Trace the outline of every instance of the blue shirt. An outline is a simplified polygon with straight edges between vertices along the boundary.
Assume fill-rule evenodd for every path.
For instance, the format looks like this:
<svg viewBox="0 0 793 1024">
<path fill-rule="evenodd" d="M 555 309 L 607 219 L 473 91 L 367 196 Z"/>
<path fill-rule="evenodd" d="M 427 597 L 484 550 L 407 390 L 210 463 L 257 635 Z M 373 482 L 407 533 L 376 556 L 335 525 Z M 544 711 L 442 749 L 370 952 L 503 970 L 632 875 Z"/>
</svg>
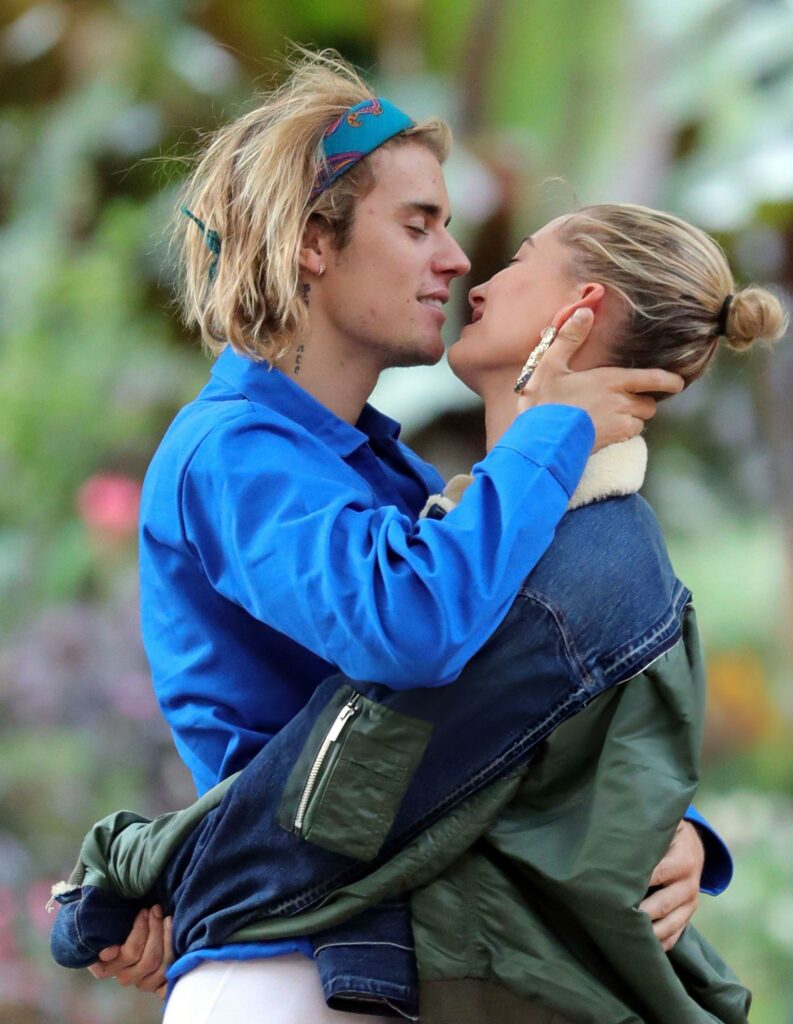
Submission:
<svg viewBox="0 0 793 1024">
<path fill-rule="evenodd" d="M 248 763 L 264 744 L 302 708 L 319 682 L 338 669 L 359 680 L 378 680 L 396 689 L 449 684 L 502 621 L 523 579 L 544 554 L 582 473 L 595 436 L 587 413 L 570 407 L 544 406 L 522 414 L 473 471 L 475 481 L 454 511 L 441 521 L 416 519 L 429 494 L 443 489 L 439 475 L 399 441 L 399 425 L 366 405 L 355 427 L 346 423 L 280 372 L 226 350 L 215 364 L 209 384 L 176 417 L 154 457 L 143 485 L 140 534 L 142 628 L 156 693 L 181 755 L 201 793 Z M 244 955 L 267 956 L 309 946 L 299 940 L 246 948 Z M 193 965 L 176 963 L 169 974 L 174 978 Z"/>
<path fill-rule="evenodd" d="M 174 420 L 153 459 L 143 489 L 140 537 L 142 627 L 156 693 L 179 750 L 201 793 L 249 762 L 267 740 L 302 708 L 319 682 L 338 668 L 356 680 L 377 680 L 397 689 L 450 683 L 503 619 L 523 579 L 545 551 L 586 463 L 594 438 L 591 420 L 582 410 L 550 405 L 522 414 L 489 455 L 474 469 L 475 481 L 456 510 L 442 521 L 416 519 L 429 493 L 442 489 L 440 476 L 398 440 L 399 425 L 367 406 L 355 427 L 345 423 L 281 373 L 227 351 L 216 362 L 209 385 Z"/>
</svg>

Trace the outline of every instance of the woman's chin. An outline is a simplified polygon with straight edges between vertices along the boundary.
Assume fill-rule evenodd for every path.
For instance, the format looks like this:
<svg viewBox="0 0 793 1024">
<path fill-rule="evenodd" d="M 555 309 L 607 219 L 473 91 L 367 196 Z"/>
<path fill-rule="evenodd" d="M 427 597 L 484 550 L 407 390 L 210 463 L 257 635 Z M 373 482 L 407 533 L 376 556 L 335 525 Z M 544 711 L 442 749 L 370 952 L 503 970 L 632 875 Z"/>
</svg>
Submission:
<svg viewBox="0 0 793 1024">
<path fill-rule="evenodd" d="M 477 371 L 477 367 L 471 365 L 469 361 L 465 359 L 463 354 L 458 355 L 454 352 L 458 343 L 454 343 L 448 351 L 447 356 L 448 365 L 455 376 L 467 387 L 475 393 L 481 396 L 481 392 L 479 384 L 480 375 Z"/>
</svg>

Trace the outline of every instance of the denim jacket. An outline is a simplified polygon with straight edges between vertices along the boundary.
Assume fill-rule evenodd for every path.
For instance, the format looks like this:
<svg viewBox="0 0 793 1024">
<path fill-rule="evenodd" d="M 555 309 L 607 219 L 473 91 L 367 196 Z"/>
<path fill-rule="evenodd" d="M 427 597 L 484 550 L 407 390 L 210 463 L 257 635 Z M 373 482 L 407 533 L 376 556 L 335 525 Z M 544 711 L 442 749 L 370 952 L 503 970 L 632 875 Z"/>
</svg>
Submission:
<svg viewBox="0 0 793 1024">
<path fill-rule="evenodd" d="M 497 816 L 510 792 L 492 786 L 523 771 L 551 732 L 600 694 L 638 675 L 680 641 L 689 593 L 674 576 L 655 517 L 635 491 L 635 464 L 628 471 L 607 451 L 585 475 L 575 508 L 562 520 L 554 544 L 528 579 L 501 626 L 454 683 L 444 688 L 393 692 L 382 686 L 334 677 L 321 685 L 305 709 L 274 738 L 242 773 L 206 794 L 195 806 L 151 823 L 125 811 L 104 820 L 87 836 L 76 873 L 59 898 L 68 908 L 56 921 L 52 950 L 60 963 L 83 967 L 102 947 L 127 936 L 129 915 L 111 936 L 99 911 L 106 890 L 114 889 L 131 915 L 141 901 L 162 903 L 175 915 L 174 945 L 177 956 L 226 943 L 318 931 L 313 945 L 329 1004 L 365 1012 L 379 1000 L 378 1011 L 416 1017 L 417 983 L 408 908 L 397 883 L 383 893 L 383 904 L 355 917 L 355 900 L 333 920 L 322 912 L 336 892 L 376 873 L 457 809 L 467 809 L 463 827 L 435 847 L 423 868 L 425 880 L 442 873 Z"/>
</svg>

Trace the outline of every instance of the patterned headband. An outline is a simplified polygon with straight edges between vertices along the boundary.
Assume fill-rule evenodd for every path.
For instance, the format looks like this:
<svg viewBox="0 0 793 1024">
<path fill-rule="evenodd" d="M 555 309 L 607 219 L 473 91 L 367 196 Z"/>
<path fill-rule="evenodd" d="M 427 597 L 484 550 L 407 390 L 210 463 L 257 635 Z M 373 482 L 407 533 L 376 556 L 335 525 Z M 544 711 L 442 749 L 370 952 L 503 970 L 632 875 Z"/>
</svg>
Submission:
<svg viewBox="0 0 793 1024">
<path fill-rule="evenodd" d="M 325 131 L 322 142 L 324 155 L 324 162 L 317 176 L 310 200 L 314 199 L 338 178 L 363 158 L 394 136 L 414 125 L 414 121 L 392 103 L 381 97 L 375 97 L 361 102 L 351 107 L 332 122 Z M 221 249 L 221 239 L 217 232 L 207 228 L 203 221 L 183 205 L 180 211 L 196 225 L 213 257 L 209 269 L 209 281 L 215 281 Z"/>
<path fill-rule="evenodd" d="M 351 107 L 330 124 L 324 134 L 322 142 L 325 161 L 318 174 L 309 200 L 314 199 L 338 178 L 362 159 L 391 138 L 414 125 L 414 121 L 392 103 L 381 97 L 376 97 L 361 102 Z"/>
</svg>

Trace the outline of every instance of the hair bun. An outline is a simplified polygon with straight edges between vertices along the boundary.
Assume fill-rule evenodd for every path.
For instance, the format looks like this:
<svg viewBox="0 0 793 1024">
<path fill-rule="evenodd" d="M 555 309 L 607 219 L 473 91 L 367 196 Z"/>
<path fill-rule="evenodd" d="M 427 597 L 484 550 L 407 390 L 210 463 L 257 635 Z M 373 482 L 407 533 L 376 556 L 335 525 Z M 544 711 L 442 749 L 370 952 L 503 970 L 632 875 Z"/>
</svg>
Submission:
<svg viewBox="0 0 793 1024">
<path fill-rule="evenodd" d="M 737 351 L 744 351 L 760 340 L 770 343 L 779 339 L 786 331 L 788 318 L 778 299 L 766 289 L 751 286 L 737 292 L 733 297 L 728 312 L 724 337 L 728 346 Z"/>
</svg>

